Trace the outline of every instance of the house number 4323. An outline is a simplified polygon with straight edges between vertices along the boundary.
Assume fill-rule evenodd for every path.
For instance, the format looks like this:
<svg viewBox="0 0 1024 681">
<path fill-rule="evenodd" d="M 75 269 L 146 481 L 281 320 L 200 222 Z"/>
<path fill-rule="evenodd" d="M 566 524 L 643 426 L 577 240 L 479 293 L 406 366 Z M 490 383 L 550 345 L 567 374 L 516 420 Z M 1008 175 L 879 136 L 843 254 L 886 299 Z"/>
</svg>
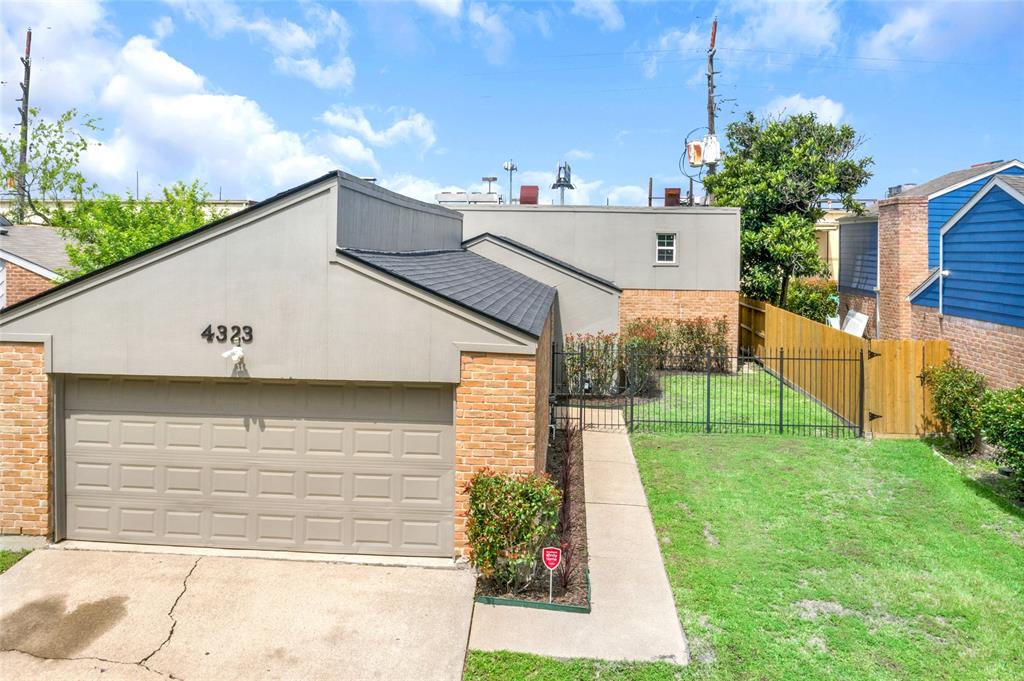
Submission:
<svg viewBox="0 0 1024 681">
<path fill-rule="evenodd" d="M 251 343 L 253 340 L 253 328 L 248 325 L 241 326 L 235 325 L 229 326 L 208 324 L 200 334 L 208 343 L 219 342 L 230 342 L 235 345 L 239 345 L 243 343 Z"/>
</svg>

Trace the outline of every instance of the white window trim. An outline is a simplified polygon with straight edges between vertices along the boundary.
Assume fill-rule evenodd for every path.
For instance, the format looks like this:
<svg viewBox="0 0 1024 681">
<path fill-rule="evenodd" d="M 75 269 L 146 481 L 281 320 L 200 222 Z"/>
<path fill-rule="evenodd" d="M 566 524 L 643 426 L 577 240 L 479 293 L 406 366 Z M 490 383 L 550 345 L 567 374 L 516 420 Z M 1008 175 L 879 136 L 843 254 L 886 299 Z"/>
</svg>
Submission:
<svg viewBox="0 0 1024 681">
<path fill-rule="evenodd" d="M 670 266 L 678 264 L 678 232 L 657 232 L 655 235 L 655 266 Z M 659 256 L 662 250 L 671 250 L 672 258 L 670 261 L 660 260 Z M 660 238 L 663 236 L 672 236 L 672 246 L 660 246 Z"/>
</svg>

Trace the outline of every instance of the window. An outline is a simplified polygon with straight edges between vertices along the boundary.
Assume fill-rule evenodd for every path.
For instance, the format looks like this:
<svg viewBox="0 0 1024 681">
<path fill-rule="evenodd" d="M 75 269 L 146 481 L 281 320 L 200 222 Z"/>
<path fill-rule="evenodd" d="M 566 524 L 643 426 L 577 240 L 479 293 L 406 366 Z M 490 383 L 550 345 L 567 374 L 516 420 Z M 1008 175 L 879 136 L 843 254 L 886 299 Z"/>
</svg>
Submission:
<svg viewBox="0 0 1024 681">
<path fill-rule="evenodd" d="M 676 260 L 676 234 L 672 233 L 657 233 L 656 260 L 656 264 L 675 264 Z"/>
</svg>

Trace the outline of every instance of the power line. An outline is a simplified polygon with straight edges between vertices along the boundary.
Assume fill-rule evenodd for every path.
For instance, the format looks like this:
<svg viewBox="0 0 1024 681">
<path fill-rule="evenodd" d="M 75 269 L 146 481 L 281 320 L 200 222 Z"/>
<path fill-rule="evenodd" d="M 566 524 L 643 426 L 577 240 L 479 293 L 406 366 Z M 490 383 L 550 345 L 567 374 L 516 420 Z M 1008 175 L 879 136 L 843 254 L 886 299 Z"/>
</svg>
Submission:
<svg viewBox="0 0 1024 681">
<path fill-rule="evenodd" d="M 719 47 L 718 50 L 727 51 L 779 54 L 818 59 L 839 59 L 907 63 L 914 63 L 940 65 L 953 65 L 971 67 L 980 67 L 991 66 L 991 63 L 966 62 L 959 61 L 867 56 L 801 52 L 763 48 Z M 541 55 L 532 58 L 537 59 L 554 59 L 572 57 L 587 57 L 633 55 L 653 55 L 665 53 L 676 53 L 687 52 L 698 54 L 704 52 L 704 48 L 681 49 L 677 48 L 652 48 L 650 49 L 633 49 L 618 51 L 566 53 L 557 54 Z"/>
</svg>

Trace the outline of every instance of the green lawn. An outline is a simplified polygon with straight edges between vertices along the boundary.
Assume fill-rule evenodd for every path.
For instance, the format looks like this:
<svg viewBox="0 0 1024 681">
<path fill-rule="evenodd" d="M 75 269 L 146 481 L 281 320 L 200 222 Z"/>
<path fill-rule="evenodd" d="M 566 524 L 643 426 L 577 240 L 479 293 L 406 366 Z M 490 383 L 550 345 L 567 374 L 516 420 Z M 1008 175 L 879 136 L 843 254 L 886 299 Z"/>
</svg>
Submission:
<svg viewBox="0 0 1024 681">
<path fill-rule="evenodd" d="M 30 550 L 13 551 L 5 550 L 0 550 L 0 573 L 4 572 L 31 552 Z"/>
<path fill-rule="evenodd" d="M 835 440 L 763 436 L 635 435 L 634 445 L 680 616 L 691 646 L 692 664 L 682 668 L 661 664 L 613 664 L 583 660 L 564 661 L 505 653 L 471 653 L 467 662 L 466 679 L 957 679 L 1020 679 L 1024 659 L 1024 514 L 960 473 L 918 441 Z"/>
<path fill-rule="evenodd" d="M 786 433 L 813 435 L 835 434 L 853 436 L 855 432 L 842 429 L 843 422 L 818 402 L 785 385 L 781 389 L 777 378 L 752 363 L 737 374 L 712 374 L 710 382 L 710 412 L 712 432 L 774 433 L 778 430 L 781 396 L 782 421 Z M 708 411 L 708 378 L 706 374 L 678 373 L 659 377 L 660 394 L 655 400 L 634 400 L 633 417 L 635 429 L 653 432 L 704 432 Z"/>
</svg>

